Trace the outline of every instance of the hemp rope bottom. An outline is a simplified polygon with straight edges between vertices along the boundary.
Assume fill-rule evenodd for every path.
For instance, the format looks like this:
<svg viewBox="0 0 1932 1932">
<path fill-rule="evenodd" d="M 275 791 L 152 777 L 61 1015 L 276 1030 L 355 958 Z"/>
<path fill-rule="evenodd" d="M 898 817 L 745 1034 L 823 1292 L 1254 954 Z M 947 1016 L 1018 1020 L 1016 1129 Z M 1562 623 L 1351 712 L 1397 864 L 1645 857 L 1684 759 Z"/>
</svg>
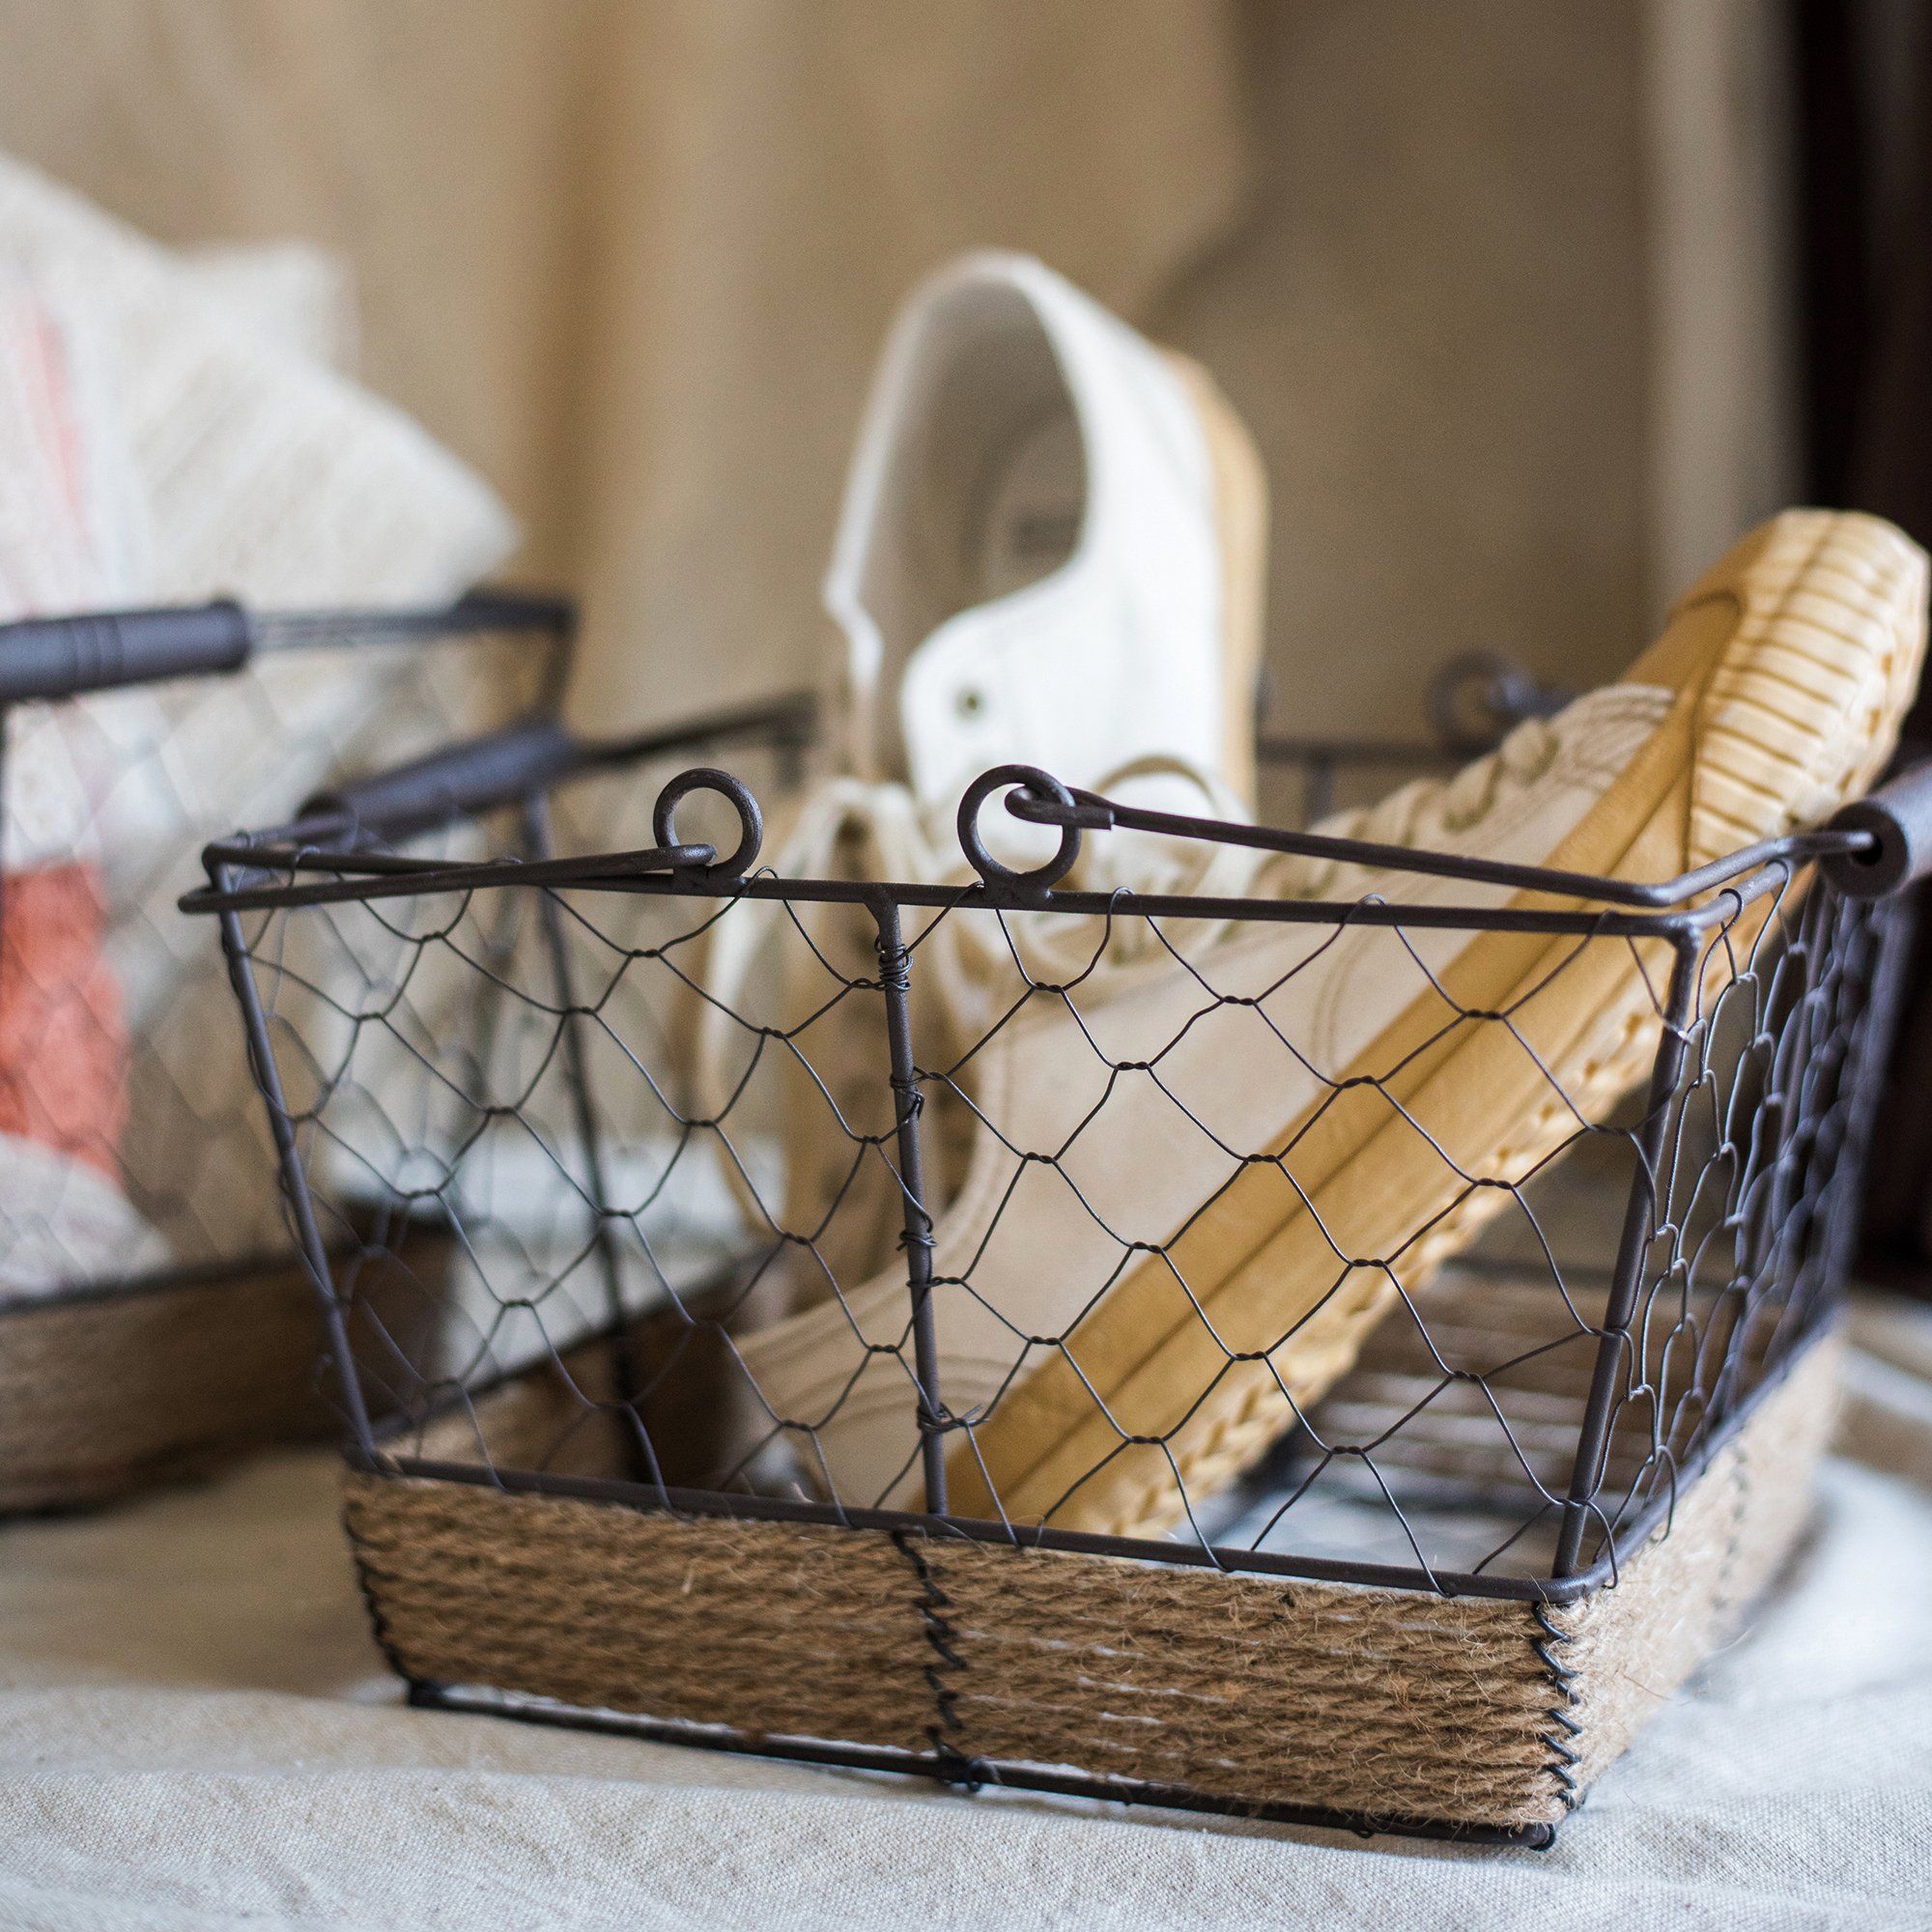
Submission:
<svg viewBox="0 0 1932 1932">
<path fill-rule="evenodd" d="M 198 1472 L 243 1449 L 297 1435 L 330 1434 L 334 1416 L 314 1393 L 320 1336 L 314 1291 L 304 1271 L 293 1265 L 243 1277 L 0 1308 L 0 1512 L 97 1503 L 143 1485 Z"/>
<path fill-rule="evenodd" d="M 1829 1427 L 1834 1350 L 1813 1346 L 1679 1496 L 1670 1530 L 1626 1557 L 1617 1584 L 1566 1606 L 1293 1580 L 829 1526 L 704 1518 L 404 1476 L 352 1474 L 345 1508 L 364 1584 L 395 1661 L 412 1679 L 522 1692 L 573 1705 L 778 1736 L 945 1753 L 971 1766 L 1072 1765 L 1096 1775 L 1188 1788 L 1228 1802 L 1312 1805 L 1358 1815 L 1501 1827 L 1556 1823 L 1645 1720 L 1730 1631 L 1793 1543 L 1808 1507 L 1807 1473 Z"/>
</svg>

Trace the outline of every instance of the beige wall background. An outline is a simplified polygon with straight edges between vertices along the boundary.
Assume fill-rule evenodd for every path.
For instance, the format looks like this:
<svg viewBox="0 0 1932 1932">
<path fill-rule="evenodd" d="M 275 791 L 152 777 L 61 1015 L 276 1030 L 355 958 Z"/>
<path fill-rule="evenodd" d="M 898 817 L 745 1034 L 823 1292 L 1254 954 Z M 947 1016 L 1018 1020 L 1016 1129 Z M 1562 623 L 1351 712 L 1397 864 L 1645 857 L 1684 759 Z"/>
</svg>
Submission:
<svg viewBox="0 0 1932 1932">
<path fill-rule="evenodd" d="M 956 248 L 987 242 L 1036 250 L 1140 324 L 1207 360 L 1255 427 L 1275 489 L 1270 656 L 1280 722 L 1317 730 L 1416 727 L 1429 668 L 1449 650 L 1492 643 L 1571 684 L 1613 674 L 1681 581 L 1786 493 L 1792 461 L 1777 10 L 1753 0 L 977 0 L 915 7 L 858 0 L 0 0 L 0 141 L 168 242 L 312 237 L 352 263 L 362 307 L 362 373 L 494 478 L 529 532 L 521 571 L 579 590 L 590 619 L 576 705 L 604 729 L 819 677 L 826 638 L 815 596 L 854 419 L 891 308 L 917 274 Z"/>
</svg>

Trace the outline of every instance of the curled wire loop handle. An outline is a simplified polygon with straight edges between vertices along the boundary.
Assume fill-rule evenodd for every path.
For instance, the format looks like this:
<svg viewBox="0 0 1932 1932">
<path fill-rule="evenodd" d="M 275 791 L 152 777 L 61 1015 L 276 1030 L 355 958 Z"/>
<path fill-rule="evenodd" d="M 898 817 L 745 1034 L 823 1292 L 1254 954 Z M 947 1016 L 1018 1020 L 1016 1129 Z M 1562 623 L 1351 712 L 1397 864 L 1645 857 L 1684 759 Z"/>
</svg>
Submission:
<svg viewBox="0 0 1932 1932">
<path fill-rule="evenodd" d="M 762 845 L 764 827 L 762 812 L 753 794 L 740 779 L 716 767 L 694 767 L 671 779 L 660 792 L 653 810 L 653 837 L 659 848 L 675 851 L 681 844 L 674 831 L 674 810 L 689 794 L 706 790 L 723 796 L 736 811 L 742 831 L 739 844 L 727 857 L 692 868 L 714 877 L 742 878 L 755 865 Z"/>
<path fill-rule="evenodd" d="M 984 804 L 997 792 L 1020 790 L 1037 805 L 1057 808 L 1065 814 L 1076 811 L 1079 802 L 1071 788 L 1039 768 L 1021 764 L 1006 764 L 989 769 L 971 784 L 962 797 L 957 812 L 957 834 L 964 856 L 986 883 L 1043 892 L 1065 877 L 1079 858 L 1082 827 L 1070 818 L 1057 819 L 1060 835 L 1058 850 L 1036 868 L 1018 869 L 1006 866 L 989 852 L 980 835 L 978 820 Z M 1009 811 L 1015 802 L 1009 798 Z"/>
</svg>

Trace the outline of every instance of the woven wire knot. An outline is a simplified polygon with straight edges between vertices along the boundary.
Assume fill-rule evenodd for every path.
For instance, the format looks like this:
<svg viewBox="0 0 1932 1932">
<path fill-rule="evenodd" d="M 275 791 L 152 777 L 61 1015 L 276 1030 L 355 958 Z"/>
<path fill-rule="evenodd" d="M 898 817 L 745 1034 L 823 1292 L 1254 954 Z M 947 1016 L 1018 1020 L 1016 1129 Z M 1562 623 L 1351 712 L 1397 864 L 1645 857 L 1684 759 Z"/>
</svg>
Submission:
<svg viewBox="0 0 1932 1932">
<path fill-rule="evenodd" d="M 905 993 L 911 989 L 910 950 L 901 943 L 889 942 L 882 938 L 877 947 L 880 965 L 878 990 L 888 993 Z"/>
</svg>

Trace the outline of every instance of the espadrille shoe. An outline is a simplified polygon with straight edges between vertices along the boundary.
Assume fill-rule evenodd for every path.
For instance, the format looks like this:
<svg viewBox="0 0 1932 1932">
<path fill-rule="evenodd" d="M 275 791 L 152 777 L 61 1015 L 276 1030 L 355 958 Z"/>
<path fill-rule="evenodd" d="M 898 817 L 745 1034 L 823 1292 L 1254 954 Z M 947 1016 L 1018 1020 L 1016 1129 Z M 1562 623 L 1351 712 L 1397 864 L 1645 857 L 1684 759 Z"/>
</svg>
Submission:
<svg viewBox="0 0 1932 1932">
<path fill-rule="evenodd" d="M 976 252 L 940 270 L 908 298 L 887 344 L 855 453 L 823 595 L 843 640 L 834 766 L 776 830 L 773 865 L 781 875 L 971 884 L 952 823 L 961 791 L 988 765 L 1026 759 L 1078 784 L 1124 784 L 1137 802 L 1239 817 L 1252 811 L 1254 711 L 1265 551 L 1265 481 L 1247 433 L 1203 371 L 1151 345 L 1036 259 Z M 698 1113 L 712 1112 L 742 1086 L 762 1037 L 732 1019 L 761 998 L 760 1017 L 781 1032 L 807 1026 L 780 1081 L 788 1140 L 782 1225 L 821 1233 L 792 1294 L 806 1301 L 870 1275 L 893 1250 L 901 1216 L 897 1184 L 864 1144 L 891 1128 L 891 1095 L 879 1080 L 877 1017 L 863 1002 L 839 1001 L 839 981 L 875 977 L 874 931 L 863 911 L 744 902 L 711 935 L 696 1052 Z M 985 1016 L 983 990 L 1006 949 L 956 924 L 923 948 L 914 995 L 921 1064 L 944 1064 Z M 1103 883 L 1161 891 L 1199 862 L 1143 838 L 1098 859 L 1128 864 Z M 1052 850 L 1052 837 L 1002 815 L 1000 856 L 1023 866 Z M 760 1229 L 776 1206 L 745 1188 L 747 1213 Z"/>
<path fill-rule="evenodd" d="M 1242 926 L 1180 969 L 1160 957 L 1073 989 L 1061 1009 L 1021 1016 L 977 1055 L 976 1105 L 989 1124 L 935 1233 L 933 1295 L 944 1406 L 964 1422 L 947 1462 L 954 1512 L 1121 1534 L 1156 1534 L 1243 1468 L 1342 1373 L 1395 1295 L 1394 1270 L 1412 1288 L 1512 1196 L 1469 1181 L 1525 1177 L 1640 1077 L 1655 1046 L 1657 964 L 1629 948 L 1541 936 L 1321 924 Z M 1424 783 L 1321 828 L 1342 836 L 1636 879 L 1662 878 L 1828 812 L 1865 784 L 1888 757 L 1924 649 L 1925 559 L 1898 531 L 1870 519 L 1798 511 L 1748 538 L 1681 603 L 1663 638 L 1622 681 L 1513 736 L 1447 784 Z M 828 1486 L 847 1501 L 919 1501 L 903 1274 L 895 1271 L 744 1344 L 746 1362 L 775 1413 L 812 1430 Z M 1509 903 L 1506 889 L 1283 859 L 1262 869 L 1254 895 L 1482 906 Z M 1457 1024 L 1461 1014 L 1507 1011 L 1511 1024 Z"/>
</svg>

